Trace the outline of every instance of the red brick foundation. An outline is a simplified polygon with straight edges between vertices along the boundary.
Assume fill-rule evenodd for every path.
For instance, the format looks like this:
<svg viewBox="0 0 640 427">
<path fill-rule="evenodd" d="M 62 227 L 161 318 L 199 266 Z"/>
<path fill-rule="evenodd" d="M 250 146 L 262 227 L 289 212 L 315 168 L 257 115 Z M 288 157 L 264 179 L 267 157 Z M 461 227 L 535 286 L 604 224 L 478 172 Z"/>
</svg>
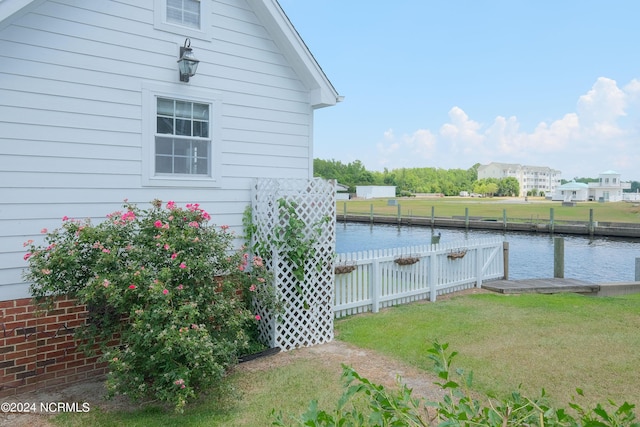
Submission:
<svg viewBox="0 0 640 427">
<path fill-rule="evenodd" d="M 12 396 L 26 392 L 53 388 L 101 376 L 106 373 L 106 363 L 98 363 L 98 356 L 88 357 L 78 349 L 73 337 L 75 328 L 84 323 L 87 315 L 86 307 L 76 305 L 75 301 L 63 298 L 57 300 L 53 309 L 46 313 L 38 313 L 30 298 L 16 300 L 0 301 L 0 397 Z"/>
</svg>

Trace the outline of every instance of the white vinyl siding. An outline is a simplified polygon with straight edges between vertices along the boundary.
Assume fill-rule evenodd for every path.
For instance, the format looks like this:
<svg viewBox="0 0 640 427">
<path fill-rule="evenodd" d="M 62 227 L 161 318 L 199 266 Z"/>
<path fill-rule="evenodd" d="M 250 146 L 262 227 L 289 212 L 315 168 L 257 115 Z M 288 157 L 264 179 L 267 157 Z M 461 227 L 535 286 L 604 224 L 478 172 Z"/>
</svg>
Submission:
<svg viewBox="0 0 640 427">
<path fill-rule="evenodd" d="M 253 13 L 254 3 L 241 0 L 201 1 L 201 31 L 166 22 L 166 0 L 128 0 L 108 1 L 44 0 L 0 28 L 0 191 L 0 300 L 28 297 L 28 286 L 22 279 L 24 249 L 22 243 L 29 239 L 42 240 L 41 229 L 59 227 L 63 216 L 100 222 L 107 213 L 120 209 L 125 198 L 145 209 L 153 199 L 172 200 L 179 204 L 198 203 L 213 215 L 212 223 L 231 226 L 240 235 L 242 228 L 242 213 L 249 203 L 252 178 L 311 178 L 313 108 L 310 102 L 312 90 L 302 80 L 298 62 L 288 60 L 271 35 L 277 30 L 270 28 Z M 155 146 L 157 97 L 209 105 L 210 169 L 206 175 L 194 174 L 155 176 Z M 189 83 L 179 82 L 177 58 L 186 36 L 191 38 L 195 56 L 201 61 L 198 72 Z"/>
</svg>

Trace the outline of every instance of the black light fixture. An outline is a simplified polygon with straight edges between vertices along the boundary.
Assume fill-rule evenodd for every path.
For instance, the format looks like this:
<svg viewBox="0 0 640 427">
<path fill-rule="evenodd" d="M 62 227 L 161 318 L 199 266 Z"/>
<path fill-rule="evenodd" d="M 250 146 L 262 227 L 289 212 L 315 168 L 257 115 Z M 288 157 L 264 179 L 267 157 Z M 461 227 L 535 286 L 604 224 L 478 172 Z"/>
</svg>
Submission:
<svg viewBox="0 0 640 427">
<path fill-rule="evenodd" d="M 185 82 L 189 82 L 189 78 L 195 75 L 199 62 L 195 57 L 192 51 L 191 45 L 191 41 L 188 37 L 185 40 L 184 46 L 180 48 L 180 57 L 178 61 L 180 81 Z"/>
</svg>

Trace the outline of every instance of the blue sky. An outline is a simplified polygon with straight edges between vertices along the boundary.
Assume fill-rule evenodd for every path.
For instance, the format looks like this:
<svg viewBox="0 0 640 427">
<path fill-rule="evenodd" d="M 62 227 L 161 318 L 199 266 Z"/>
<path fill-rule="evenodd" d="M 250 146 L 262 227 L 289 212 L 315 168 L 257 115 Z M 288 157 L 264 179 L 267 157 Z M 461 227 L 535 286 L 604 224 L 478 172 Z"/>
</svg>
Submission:
<svg viewBox="0 0 640 427">
<path fill-rule="evenodd" d="M 369 171 L 407 167 L 469 168 L 476 163 L 502 162 L 551 167 L 562 171 L 562 178 L 595 177 L 601 172 L 612 169 L 622 174 L 622 180 L 640 180 L 640 1 L 622 0 L 595 1 L 589 0 L 411 0 L 383 1 L 359 0 L 279 0 L 280 4 L 339 93 L 345 97 L 344 102 L 315 112 L 314 157 L 349 162 L 360 159 Z"/>
</svg>

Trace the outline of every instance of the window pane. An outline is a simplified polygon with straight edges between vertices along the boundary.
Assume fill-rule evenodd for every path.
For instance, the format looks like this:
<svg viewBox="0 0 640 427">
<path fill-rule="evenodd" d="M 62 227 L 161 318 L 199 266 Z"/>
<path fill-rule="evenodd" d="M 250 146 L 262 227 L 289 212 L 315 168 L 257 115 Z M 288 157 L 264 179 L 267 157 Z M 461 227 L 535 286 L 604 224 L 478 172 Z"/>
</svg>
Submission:
<svg viewBox="0 0 640 427">
<path fill-rule="evenodd" d="M 192 117 L 192 106 L 193 104 L 189 102 L 180 101 L 176 101 L 175 114 L 178 117 L 184 117 L 188 118 Z"/>
<path fill-rule="evenodd" d="M 156 154 L 172 155 L 173 153 L 173 144 L 172 139 L 162 138 L 156 138 Z"/>
<path fill-rule="evenodd" d="M 174 101 L 169 99 L 159 98 L 157 100 L 157 112 L 159 115 L 172 116 L 174 115 Z"/>
<path fill-rule="evenodd" d="M 176 119 L 176 126 L 175 135 L 190 136 L 192 136 L 191 131 L 191 121 L 187 120 L 180 119 Z"/>
<path fill-rule="evenodd" d="M 184 6 L 184 10 L 191 13 L 198 14 L 200 13 L 200 1 L 196 0 L 185 0 Z"/>
<path fill-rule="evenodd" d="M 173 119 L 171 118 L 161 117 L 157 117 L 157 133 L 162 134 L 172 134 L 174 133 L 173 124 Z"/>
<path fill-rule="evenodd" d="M 193 172 L 194 174 L 203 175 L 207 175 L 209 174 L 208 167 L 208 161 L 205 159 L 200 159 L 198 160 L 197 160 L 194 166 Z"/>
<path fill-rule="evenodd" d="M 173 173 L 180 174 L 185 174 L 189 173 L 188 170 L 188 159 L 180 157 L 178 158 L 174 158 L 173 166 L 174 168 Z"/>
<path fill-rule="evenodd" d="M 160 156 L 156 156 L 155 167 L 155 172 L 158 173 L 163 173 L 168 174 L 172 173 L 172 158 L 170 157 Z"/>
<path fill-rule="evenodd" d="M 177 9 L 169 8 L 168 6 L 167 11 L 167 21 L 169 22 L 181 24 L 182 22 L 182 14 L 181 10 Z"/>
<path fill-rule="evenodd" d="M 204 141 L 196 141 L 198 142 L 193 142 L 193 146 L 198 158 L 208 158 L 208 153 L 209 143 Z"/>
<path fill-rule="evenodd" d="M 209 105 L 205 104 L 201 104 L 195 103 L 193 105 L 193 118 L 204 120 L 208 121 L 209 117 Z"/>
<path fill-rule="evenodd" d="M 207 138 L 208 136 L 208 122 L 193 121 L 193 136 Z"/>
<path fill-rule="evenodd" d="M 189 156 L 190 145 L 190 141 L 188 141 L 174 140 L 174 156 L 186 157 Z"/>
</svg>

